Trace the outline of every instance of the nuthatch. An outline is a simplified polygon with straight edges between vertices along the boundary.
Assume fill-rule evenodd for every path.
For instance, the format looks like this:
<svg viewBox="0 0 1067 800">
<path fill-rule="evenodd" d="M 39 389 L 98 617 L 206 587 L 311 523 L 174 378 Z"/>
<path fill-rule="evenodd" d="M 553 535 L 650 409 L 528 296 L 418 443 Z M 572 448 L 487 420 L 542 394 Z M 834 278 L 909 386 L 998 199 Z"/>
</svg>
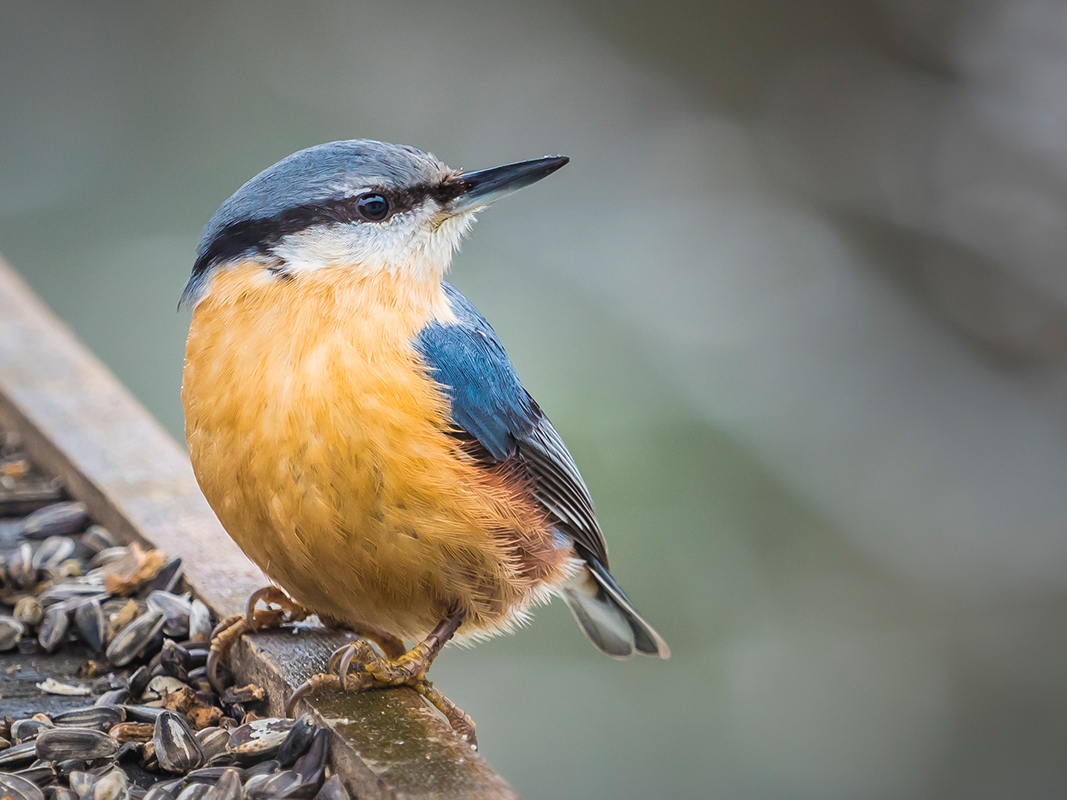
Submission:
<svg viewBox="0 0 1067 800">
<path fill-rule="evenodd" d="M 559 434 L 521 383 L 495 332 L 468 299 L 443 280 L 455 249 L 480 209 L 560 169 L 568 158 L 547 157 L 474 172 L 458 172 L 418 149 L 367 140 L 326 143 L 297 152 L 252 178 L 218 209 L 206 226 L 182 301 L 193 306 L 182 388 L 188 447 L 199 485 L 229 534 L 280 588 L 254 595 L 247 620 L 233 626 L 234 635 L 273 617 L 252 610 L 257 598 L 280 603 L 296 616 L 314 611 L 326 622 L 345 626 L 380 645 L 384 659 L 362 639 L 335 655 L 335 673 L 316 676 L 293 698 L 328 687 L 413 686 L 445 714 L 457 729 L 473 738 L 473 723 L 425 680 L 426 669 L 450 638 L 473 640 L 505 632 L 527 619 L 531 606 L 561 594 L 585 634 L 605 653 L 623 658 L 638 652 L 668 658 L 667 644 L 642 618 L 608 571 L 607 549 L 587 487 Z M 407 651 L 403 640 L 420 642 Z"/>
</svg>

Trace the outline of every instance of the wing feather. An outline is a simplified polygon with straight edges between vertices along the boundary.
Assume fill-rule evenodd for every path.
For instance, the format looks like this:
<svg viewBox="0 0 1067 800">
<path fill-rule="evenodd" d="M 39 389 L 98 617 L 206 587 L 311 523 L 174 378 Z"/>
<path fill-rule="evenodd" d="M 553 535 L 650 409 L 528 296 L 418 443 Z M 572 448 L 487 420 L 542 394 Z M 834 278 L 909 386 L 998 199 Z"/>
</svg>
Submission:
<svg viewBox="0 0 1067 800">
<path fill-rule="evenodd" d="M 457 319 L 454 324 L 432 323 L 421 332 L 415 345 L 433 375 L 446 391 L 451 402 L 452 420 L 460 437 L 471 437 L 497 464 L 512 460 L 525 470 L 533 485 L 536 499 L 558 522 L 558 528 L 575 542 L 584 558 L 592 557 L 607 567 L 607 550 L 590 494 L 574 461 L 558 433 L 522 385 L 507 354 L 490 325 L 467 299 L 447 283 L 442 284 Z"/>
</svg>

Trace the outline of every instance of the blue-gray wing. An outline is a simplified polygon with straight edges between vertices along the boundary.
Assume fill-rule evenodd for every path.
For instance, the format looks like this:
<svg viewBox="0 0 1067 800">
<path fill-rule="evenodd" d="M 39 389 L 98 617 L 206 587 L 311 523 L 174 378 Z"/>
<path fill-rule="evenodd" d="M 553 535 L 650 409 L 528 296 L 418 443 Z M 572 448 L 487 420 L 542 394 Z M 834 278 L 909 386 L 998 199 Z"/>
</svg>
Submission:
<svg viewBox="0 0 1067 800">
<path fill-rule="evenodd" d="M 554 517 L 561 532 L 572 538 L 583 556 L 591 556 L 607 566 L 607 550 L 588 489 L 562 439 L 522 385 L 495 332 L 474 306 L 449 283 L 442 284 L 457 319 L 453 324 L 432 323 L 420 332 L 415 345 L 432 374 L 450 397 L 453 422 L 459 435 L 475 442 L 494 463 L 517 462 L 530 477 L 538 502 Z"/>
</svg>

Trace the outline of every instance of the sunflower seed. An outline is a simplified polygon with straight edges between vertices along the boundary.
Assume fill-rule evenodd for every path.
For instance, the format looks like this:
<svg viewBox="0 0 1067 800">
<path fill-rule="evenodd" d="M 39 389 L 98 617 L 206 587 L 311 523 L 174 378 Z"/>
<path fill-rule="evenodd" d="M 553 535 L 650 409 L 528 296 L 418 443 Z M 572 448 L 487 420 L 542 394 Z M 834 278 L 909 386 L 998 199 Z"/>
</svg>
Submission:
<svg viewBox="0 0 1067 800">
<path fill-rule="evenodd" d="M 145 611 L 136 600 L 120 597 L 112 597 L 102 602 L 102 609 L 107 625 L 105 640 L 111 641 L 119 631 L 132 622 Z"/>
<path fill-rule="evenodd" d="M 344 787 L 339 775 L 335 774 L 327 780 L 319 790 L 316 796 L 316 800 L 349 800 L 349 797 Z"/>
<path fill-rule="evenodd" d="M 37 758 L 36 751 L 36 740 L 31 740 L 24 743 L 14 745 L 0 752 L 0 771 L 11 771 L 30 764 Z"/>
<path fill-rule="evenodd" d="M 68 612 L 54 605 L 46 613 L 39 629 L 38 642 L 45 652 L 51 653 L 61 644 L 66 641 L 69 625 L 69 617 Z"/>
<path fill-rule="evenodd" d="M 74 610 L 74 621 L 79 637 L 84 642 L 95 652 L 100 652 L 104 649 L 106 625 L 99 598 L 91 598 L 82 602 Z"/>
<path fill-rule="evenodd" d="M 245 796 L 251 798 L 269 778 L 269 774 L 263 773 L 258 773 L 247 778 L 244 784 L 244 792 Z"/>
<path fill-rule="evenodd" d="M 239 770 L 231 767 L 224 769 L 208 796 L 208 800 L 241 800 L 242 796 L 242 776 Z"/>
<path fill-rule="evenodd" d="M 81 579 L 77 581 L 67 581 L 54 585 L 40 595 L 41 604 L 47 607 L 61 602 L 77 601 L 94 597 L 104 598 L 107 594 L 102 586 L 87 579 Z"/>
<path fill-rule="evenodd" d="M 7 773 L 0 772 L 0 796 L 14 800 L 44 800 L 44 794 L 35 783 L 20 776 Z"/>
<path fill-rule="evenodd" d="M 150 787 L 143 800 L 175 800 L 174 794 L 166 788 L 169 784 L 175 788 L 181 784 L 180 778 L 178 781 L 169 781 L 157 783 Z"/>
<path fill-rule="evenodd" d="M 227 747 L 228 751 L 240 757 L 272 758 L 276 755 L 291 729 L 296 725 L 296 721 L 276 718 L 266 718 L 244 724 L 233 730 Z"/>
<path fill-rule="evenodd" d="M 37 571 L 32 564 L 33 554 L 32 547 L 26 542 L 22 542 L 11 558 L 8 565 L 8 574 L 15 586 L 22 589 L 26 589 L 34 585 L 37 581 Z"/>
<path fill-rule="evenodd" d="M 74 758 L 92 760 L 113 756 L 119 748 L 118 743 L 106 734 L 94 729 L 81 727 L 57 727 L 40 733 L 35 741 L 37 757 L 47 761 L 60 761 Z"/>
<path fill-rule="evenodd" d="M 127 704 L 122 706 L 126 712 L 128 721 L 155 723 L 156 720 L 166 709 L 158 707 L 142 705 L 133 705 Z"/>
<path fill-rule="evenodd" d="M 55 566 L 51 571 L 55 577 L 62 578 L 81 577 L 84 573 L 82 562 L 74 558 L 69 558 Z"/>
<path fill-rule="evenodd" d="M 162 613 L 157 610 L 151 610 L 132 621 L 118 633 L 108 646 L 105 654 L 109 662 L 115 666 L 123 666 L 136 658 L 148 645 L 154 636 L 162 630 L 165 619 Z"/>
<path fill-rule="evenodd" d="M 157 590 L 169 593 L 174 592 L 177 588 L 181 580 L 183 570 L 181 558 L 174 558 L 167 562 L 160 570 L 156 577 L 151 580 L 142 591 L 146 590 L 150 592 Z"/>
<path fill-rule="evenodd" d="M 93 568 L 98 568 L 119 560 L 126 557 L 130 552 L 129 547 L 120 545 L 106 548 L 96 553 L 88 564 Z"/>
<path fill-rule="evenodd" d="M 118 753 L 115 756 L 115 762 L 136 761 L 141 759 L 143 755 L 143 749 L 146 742 L 138 741 L 129 741 L 121 743 Z"/>
<path fill-rule="evenodd" d="M 216 726 L 197 731 L 196 736 L 206 759 L 209 760 L 218 754 L 226 752 L 226 747 L 230 738 L 230 732 Z"/>
<path fill-rule="evenodd" d="M 97 775 L 84 771 L 75 771 L 70 773 L 68 781 L 71 789 L 78 794 L 79 797 L 84 797 L 91 789 L 98 778 Z"/>
<path fill-rule="evenodd" d="M 52 800 L 79 800 L 77 793 L 70 788 L 59 785 L 52 787 L 53 791 Z"/>
<path fill-rule="evenodd" d="M 255 764 L 245 769 L 246 777 L 258 776 L 266 776 L 280 769 L 282 765 L 275 759 L 269 759 Z"/>
<path fill-rule="evenodd" d="M 124 771 L 118 768 L 113 768 L 98 779 L 93 785 L 89 793 L 85 795 L 83 800 L 128 800 L 129 794 L 129 780 Z"/>
<path fill-rule="evenodd" d="M 6 651 L 14 649 L 25 632 L 25 626 L 13 617 L 5 615 L 0 615 L 0 651 Z"/>
<path fill-rule="evenodd" d="M 142 695 L 142 699 L 146 702 L 154 702 L 162 698 L 165 693 L 173 693 L 180 692 L 189 688 L 186 684 L 176 678 L 165 675 L 161 675 L 151 679 L 147 687 Z"/>
<path fill-rule="evenodd" d="M 176 800 L 202 800 L 210 792 L 211 786 L 200 783 L 193 783 L 185 787 L 178 795 Z"/>
<path fill-rule="evenodd" d="M 250 789 L 246 786 L 248 797 L 252 800 L 271 798 L 285 798 L 295 800 L 311 800 L 317 791 L 319 785 L 305 783 L 298 774 L 291 770 L 285 770 L 268 776 L 266 780 Z"/>
<path fill-rule="evenodd" d="M 208 694 L 214 691 L 207 677 L 206 667 L 200 667 L 189 672 L 186 681 L 191 687 L 198 691 Z"/>
<path fill-rule="evenodd" d="M 97 698 L 94 705 L 117 705 L 121 706 L 129 702 L 131 698 L 130 692 L 126 689 L 121 688 L 110 690 L 104 693 Z"/>
<path fill-rule="evenodd" d="M 69 776 L 76 771 L 84 771 L 88 769 L 89 763 L 83 759 L 70 759 L 61 761 L 55 763 L 56 770 L 59 778 L 65 780 L 69 780 Z"/>
<path fill-rule="evenodd" d="M 52 719 L 56 726 L 73 726 L 91 728 L 102 731 L 106 731 L 125 720 L 126 714 L 124 709 L 117 705 L 95 705 L 88 707 L 70 710 L 56 715 Z"/>
<path fill-rule="evenodd" d="M 170 639 L 165 639 L 161 650 L 159 654 L 160 664 L 166 674 L 185 682 L 188 678 L 188 666 L 190 659 L 189 652 Z"/>
<path fill-rule="evenodd" d="M 142 757 L 139 763 L 142 768 L 149 772 L 156 772 L 160 769 L 155 751 L 155 746 L 153 742 L 145 742 L 142 748 Z"/>
<path fill-rule="evenodd" d="M 133 672 L 128 681 L 128 689 L 132 697 L 139 699 L 143 693 L 152 677 L 150 669 L 147 665 L 143 665 Z"/>
<path fill-rule="evenodd" d="M 36 738 L 39 733 L 46 729 L 55 727 L 50 721 L 46 721 L 42 719 L 21 719 L 12 723 L 10 727 L 10 734 L 15 741 L 20 743 L 29 741 Z"/>
<path fill-rule="evenodd" d="M 316 728 L 310 716 L 306 714 L 298 719 L 290 730 L 278 751 L 277 758 L 284 767 L 291 767 L 296 760 L 306 752 L 312 741 Z"/>
<path fill-rule="evenodd" d="M 86 506 L 79 502 L 59 502 L 38 510 L 23 519 L 17 531 L 20 535 L 30 539 L 44 539 L 53 535 L 68 535 L 81 531 L 88 521 Z"/>
<path fill-rule="evenodd" d="M 58 776 L 55 768 L 51 764 L 39 763 L 35 763 L 29 767 L 16 771 L 14 774 L 32 782 L 36 785 L 42 788 L 55 782 Z"/>
<path fill-rule="evenodd" d="M 40 601 L 37 597 L 27 596 L 18 600 L 14 606 L 13 617 L 27 626 L 32 627 L 39 625 L 44 616 L 44 611 Z"/>
<path fill-rule="evenodd" d="M 311 743 L 306 753 L 296 760 L 292 768 L 300 777 L 302 782 L 306 784 L 313 784 L 317 788 L 322 783 L 324 776 L 329 747 L 329 732 L 323 728 L 319 728 L 313 735 Z"/>
<path fill-rule="evenodd" d="M 37 569 L 54 569 L 74 554 L 77 545 L 72 539 L 66 536 L 50 536 L 39 546 L 34 554 L 32 562 L 33 567 Z"/>
<path fill-rule="evenodd" d="M 88 527 L 81 538 L 82 544 L 94 554 L 108 548 L 116 546 L 117 544 L 109 530 L 98 524 L 93 524 Z"/>
<path fill-rule="evenodd" d="M 189 624 L 189 639 L 192 641 L 198 641 L 205 642 L 210 641 L 212 629 L 211 617 L 211 613 L 208 607 L 201 600 L 192 600 Z"/>
<path fill-rule="evenodd" d="M 234 767 L 224 766 L 218 766 L 216 767 L 207 767 L 194 770 L 189 773 L 185 779 L 187 783 L 195 782 L 213 785 L 217 783 L 226 772 L 233 772 L 238 774 L 240 778 L 244 779 L 244 771 Z"/>
<path fill-rule="evenodd" d="M 174 712 L 166 711 L 156 719 L 152 743 L 155 747 L 155 754 L 161 768 L 169 772 L 186 772 L 200 766 L 203 762 L 203 753 L 185 717 Z"/>
<path fill-rule="evenodd" d="M 196 641 L 186 640 L 179 643 L 189 652 L 191 660 L 190 666 L 196 667 L 205 665 L 209 654 L 211 645 L 210 641 Z"/>
<path fill-rule="evenodd" d="M 186 597 L 176 595 L 166 591 L 156 590 L 148 594 L 147 602 L 148 608 L 155 608 L 163 612 L 166 618 L 164 631 L 168 636 L 183 637 L 188 634 L 190 617 L 192 610 L 192 602 Z"/>
</svg>

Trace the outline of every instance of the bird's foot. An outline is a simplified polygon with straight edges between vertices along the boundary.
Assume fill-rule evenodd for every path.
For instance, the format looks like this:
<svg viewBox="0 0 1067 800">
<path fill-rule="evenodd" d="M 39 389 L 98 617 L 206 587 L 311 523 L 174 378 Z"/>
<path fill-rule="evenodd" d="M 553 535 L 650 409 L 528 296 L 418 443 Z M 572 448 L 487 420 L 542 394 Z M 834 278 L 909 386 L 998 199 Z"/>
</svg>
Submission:
<svg viewBox="0 0 1067 800">
<path fill-rule="evenodd" d="M 341 647 L 332 654 L 325 673 L 315 675 L 299 687 L 289 699 L 286 709 L 288 715 L 293 716 L 300 701 L 307 697 L 329 690 L 359 691 L 404 686 L 411 686 L 444 716 L 458 735 L 477 749 L 474 721 L 426 679 L 426 673 L 443 646 L 452 635 L 459 623 L 459 616 L 453 616 L 441 624 L 423 641 L 399 657 L 384 658 L 377 653 L 366 639 L 358 639 Z"/>
<path fill-rule="evenodd" d="M 218 664 L 227 657 L 234 644 L 246 633 L 262 629 L 279 627 L 285 623 L 301 621 L 308 616 L 309 612 L 286 595 L 281 589 L 271 585 L 259 589 L 250 596 L 244 615 L 235 615 L 221 621 L 212 633 L 211 644 L 206 666 L 208 680 L 219 693 L 223 690 L 218 675 Z M 255 608 L 260 601 L 274 606 L 262 609 Z"/>
<path fill-rule="evenodd" d="M 357 666 L 356 674 L 365 673 L 369 674 L 376 684 L 383 687 L 405 685 L 412 685 L 423 679 L 437 653 L 431 653 L 425 641 L 396 658 L 383 658 L 377 654 L 366 639 L 359 639 L 341 647 L 332 654 L 326 672 L 333 672 L 341 678 L 342 688 L 348 688 L 346 682 L 351 676 L 350 671 L 354 662 Z"/>
</svg>

